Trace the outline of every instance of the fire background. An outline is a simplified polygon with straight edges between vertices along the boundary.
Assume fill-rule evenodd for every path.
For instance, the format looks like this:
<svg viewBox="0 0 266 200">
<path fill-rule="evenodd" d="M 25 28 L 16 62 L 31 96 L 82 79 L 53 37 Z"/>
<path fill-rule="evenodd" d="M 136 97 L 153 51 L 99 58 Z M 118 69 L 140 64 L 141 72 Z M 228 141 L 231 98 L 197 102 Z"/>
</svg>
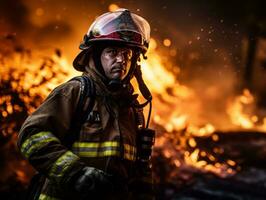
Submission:
<svg viewBox="0 0 266 200">
<path fill-rule="evenodd" d="M 266 193 L 266 86 L 266 22 L 264 1 L 221 1 L 207 0 L 203 1 L 131 0 L 112 1 L 106 0 L 95 1 L 77 0 L 0 0 L 0 7 L 0 165 L 0 195 L 2 199 L 22 199 L 34 170 L 21 156 L 16 146 L 17 133 L 24 120 L 45 98 L 55 86 L 78 74 L 72 68 L 71 63 L 78 51 L 78 46 L 92 21 L 102 13 L 119 8 L 127 8 L 147 19 L 151 26 L 151 39 L 148 60 L 141 62 L 145 80 L 153 93 L 154 98 L 152 120 L 152 125 L 157 131 L 153 160 L 157 199 L 255 199 L 265 199 Z"/>
</svg>

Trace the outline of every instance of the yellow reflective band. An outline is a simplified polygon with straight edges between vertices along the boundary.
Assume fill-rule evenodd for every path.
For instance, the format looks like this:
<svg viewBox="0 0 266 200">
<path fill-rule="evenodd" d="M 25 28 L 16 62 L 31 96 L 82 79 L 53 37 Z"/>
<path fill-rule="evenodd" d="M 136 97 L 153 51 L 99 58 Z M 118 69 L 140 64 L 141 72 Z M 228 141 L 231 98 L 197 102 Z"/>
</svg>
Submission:
<svg viewBox="0 0 266 200">
<path fill-rule="evenodd" d="M 101 143 L 93 142 L 75 142 L 73 145 L 73 147 L 78 147 L 78 148 L 82 147 L 89 148 L 106 147 L 119 147 L 119 142 L 113 141 L 109 141 Z"/>
<path fill-rule="evenodd" d="M 60 181 L 62 177 L 64 177 L 66 171 L 71 168 L 74 163 L 78 160 L 79 160 L 79 157 L 70 151 L 68 151 L 63 154 L 63 155 L 59 157 L 53 165 L 51 169 L 48 174 L 51 179 L 55 179 L 54 180 L 59 182 Z"/>
<path fill-rule="evenodd" d="M 33 135 L 30 137 L 22 144 L 21 151 L 26 158 L 29 158 L 32 153 L 38 150 L 44 146 L 48 143 L 54 141 L 59 142 L 59 140 L 50 132 L 40 132 L 40 133 Z"/>
<path fill-rule="evenodd" d="M 120 152 L 116 150 L 106 150 L 108 151 L 98 152 L 77 152 L 77 155 L 83 157 L 98 157 L 113 156 L 119 156 L 120 154 Z"/>
<path fill-rule="evenodd" d="M 120 150 L 120 143 L 116 141 L 108 141 L 106 142 L 101 142 L 103 143 L 95 142 L 75 142 L 72 147 L 74 153 L 81 157 L 98 157 L 115 156 L 119 156 L 121 155 Z M 132 146 L 128 144 L 124 144 L 124 158 L 130 160 L 136 160 L 136 147 Z"/>
<path fill-rule="evenodd" d="M 39 199 L 40 200 L 60 200 L 58 198 L 52 197 L 45 194 L 40 194 Z"/>
</svg>

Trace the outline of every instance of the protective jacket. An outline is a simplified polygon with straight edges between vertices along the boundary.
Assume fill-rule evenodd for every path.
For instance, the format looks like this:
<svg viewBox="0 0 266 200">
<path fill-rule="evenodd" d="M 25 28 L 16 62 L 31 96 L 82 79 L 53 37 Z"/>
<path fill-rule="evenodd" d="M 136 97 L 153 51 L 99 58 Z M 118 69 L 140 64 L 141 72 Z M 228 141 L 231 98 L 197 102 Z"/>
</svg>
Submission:
<svg viewBox="0 0 266 200">
<path fill-rule="evenodd" d="M 89 77 L 94 83 L 96 91 L 93 108 L 88 114 L 86 121 L 82 124 L 81 129 L 76 132 L 72 132 L 72 127 L 81 89 L 81 84 L 77 81 L 72 81 L 64 83 L 53 90 L 41 106 L 26 119 L 19 133 L 18 146 L 22 153 L 37 170 L 45 175 L 46 179 L 41 191 L 39 199 L 78 199 L 78 195 L 74 192 L 69 184 L 69 179 L 85 166 L 94 167 L 114 176 L 114 189 L 111 194 L 101 193 L 88 199 L 138 199 L 134 195 L 139 192 L 138 188 L 143 188 L 140 184 L 151 185 L 151 173 L 150 169 L 140 169 L 137 159 L 136 133 L 139 123 L 139 111 L 132 107 L 132 102 L 136 100 L 129 89 L 125 89 L 117 92 L 110 92 L 107 88 L 102 75 L 90 67 L 83 75 Z M 73 140 L 70 147 L 66 147 L 64 142 L 68 136 L 74 134 L 75 137 L 71 137 Z"/>
</svg>

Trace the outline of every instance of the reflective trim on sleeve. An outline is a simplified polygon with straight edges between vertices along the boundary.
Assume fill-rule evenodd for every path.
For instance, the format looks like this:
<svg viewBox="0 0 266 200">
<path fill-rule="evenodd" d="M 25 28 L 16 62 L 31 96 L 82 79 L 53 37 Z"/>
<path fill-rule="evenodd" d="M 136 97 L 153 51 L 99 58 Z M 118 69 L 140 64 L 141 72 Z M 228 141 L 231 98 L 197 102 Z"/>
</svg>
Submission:
<svg viewBox="0 0 266 200">
<path fill-rule="evenodd" d="M 82 157 L 99 157 L 116 156 L 120 157 L 120 143 L 116 141 L 107 141 L 102 143 L 98 142 L 75 142 L 72 147 L 73 152 L 79 156 Z M 128 144 L 124 144 L 124 158 L 128 160 L 135 161 L 136 159 L 136 149 L 135 147 Z"/>
<path fill-rule="evenodd" d="M 22 145 L 21 150 L 22 154 L 27 158 L 29 158 L 33 152 L 34 152 L 40 149 L 48 143 L 53 141 L 58 142 L 60 141 L 50 132 L 38 132 L 40 133 L 31 136 L 26 140 L 25 141 Z"/>
<path fill-rule="evenodd" d="M 121 146 L 119 144 L 119 142 L 115 141 L 108 141 L 100 143 L 98 142 L 75 142 L 73 145 L 73 147 L 78 147 L 78 148 L 82 147 L 89 148 L 110 147 L 117 147 Z"/>
<path fill-rule="evenodd" d="M 52 179 L 53 179 L 58 182 L 60 182 L 60 181 L 65 174 L 73 165 L 78 159 L 79 161 L 79 157 L 70 151 L 67 151 L 56 160 L 56 161 L 52 166 L 48 174 L 48 176 Z"/>
<path fill-rule="evenodd" d="M 45 194 L 40 194 L 39 199 L 37 200 L 60 200 L 58 198 L 52 197 Z"/>
</svg>

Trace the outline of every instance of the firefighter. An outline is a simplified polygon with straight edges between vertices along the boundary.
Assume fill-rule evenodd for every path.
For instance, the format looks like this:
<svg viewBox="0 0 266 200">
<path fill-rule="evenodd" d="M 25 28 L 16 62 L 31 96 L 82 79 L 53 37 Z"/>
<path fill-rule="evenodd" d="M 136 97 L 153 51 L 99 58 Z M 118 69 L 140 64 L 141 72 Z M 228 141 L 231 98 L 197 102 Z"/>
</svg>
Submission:
<svg viewBox="0 0 266 200">
<path fill-rule="evenodd" d="M 143 116 L 141 104 L 137 100 L 137 96 L 130 81 L 134 75 L 137 79 L 144 97 L 150 102 L 151 97 L 141 77 L 140 67 L 137 63 L 141 55 L 145 56 L 149 44 L 150 28 L 146 20 L 126 9 L 119 9 L 113 12 L 106 13 L 98 17 L 90 27 L 80 46 L 81 51 L 74 60 L 73 65 L 76 70 L 83 72 L 82 76 L 88 77 L 93 86 L 88 89 L 95 90 L 93 95 L 83 98 L 84 106 L 92 105 L 78 129 L 74 125 L 85 109 L 77 109 L 84 91 L 84 86 L 78 79 L 66 82 L 54 89 L 43 103 L 25 121 L 19 133 L 18 146 L 23 155 L 38 172 L 44 176 L 43 181 L 39 181 L 40 187 L 33 186 L 34 190 L 31 198 L 38 199 L 153 199 L 152 181 L 150 159 L 152 145 L 154 141 L 154 134 L 152 130 L 148 129 Z"/>
</svg>

